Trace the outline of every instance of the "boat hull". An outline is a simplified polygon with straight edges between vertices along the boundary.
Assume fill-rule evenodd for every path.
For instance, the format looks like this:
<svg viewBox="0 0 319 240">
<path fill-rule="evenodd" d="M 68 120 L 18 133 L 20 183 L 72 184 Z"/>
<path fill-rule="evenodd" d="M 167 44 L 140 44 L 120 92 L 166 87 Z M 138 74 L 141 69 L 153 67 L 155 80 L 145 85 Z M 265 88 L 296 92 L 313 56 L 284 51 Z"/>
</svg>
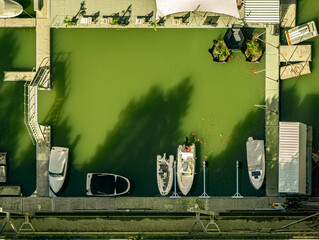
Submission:
<svg viewBox="0 0 319 240">
<path fill-rule="evenodd" d="M 165 153 L 163 157 L 159 155 L 157 157 L 157 182 L 159 191 L 162 196 L 165 196 L 169 194 L 171 190 L 173 183 L 173 170 L 174 156 L 172 155 L 171 154 L 168 160 L 166 159 L 166 155 Z"/>
<path fill-rule="evenodd" d="M 120 196 L 125 194 L 129 192 L 130 188 L 130 183 L 129 179 L 120 175 L 108 173 L 89 173 L 87 174 L 86 189 L 86 194 L 90 196 L 112 197 Z M 102 178 L 109 177 L 113 178 L 115 182 L 114 189 L 113 193 L 107 194 L 109 193 L 101 192 L 96 192 L 96 190 L 93 190 L 93 185 L 97 183 L 91 182 L 94 181 L 94 177 L 98 177 Z M 123 191 L 119 192 L 116 191 L 116 182 L 120 181 L 119 180 L 126 183 L 127 185 Z"/>
<path fill-rule="evenodd" d="M 247 159 L 248 173 L 250 181 L 255 190 L 259 190 L 262 186 L 264 181 L 265 173 L 265 158 L 264 145 L 264 141 L 262 140 L 254 140 L 250 137 L 246 143 L 247 155 Z"/>
<path fill-rule="evenodd" d="M 183 145 L 178 146 L 177 156 L 177 170 L 176 168 L 177 176 L 177 180 L 179 188 L 183 195 L 187 195 L 191 189 L 194 180 L 195 170 L 195 165 L 196 153 L 195 144 L 190 145 L 187 150 L 187 148 Z"/>
<path fill-rule="evenodd" d="M 16 1 L 10 0 L 0 0 L 0 4 L 4 5 L 3 6 L 3 11 L 0 11 L 0 18 L 11 18 L 19 16 L 23 11 L 23 7 L 18 3 Z"/>
<path fill-rule="evenodd" d="M 58 147 L 52 147 L 50 158 L 49 167 L 49 182 L 51 190 L 56 194 L 61 190 L 64 184 L 66 176 L 68 164 L 68 158 L 69 150 L 68 148 Z M 64 157 L 64 162 L 63 160 L 64 167 L 60 167 L 63 169 L 62 174 L 63 175 L 57 176 L 52 176 L 50 172 L 50 166 L 52 165 L 52 161 L 55 161 L 55 159 L 53 159 L 53 155 L 55 155 L 56 154 Z"/>
</svg>

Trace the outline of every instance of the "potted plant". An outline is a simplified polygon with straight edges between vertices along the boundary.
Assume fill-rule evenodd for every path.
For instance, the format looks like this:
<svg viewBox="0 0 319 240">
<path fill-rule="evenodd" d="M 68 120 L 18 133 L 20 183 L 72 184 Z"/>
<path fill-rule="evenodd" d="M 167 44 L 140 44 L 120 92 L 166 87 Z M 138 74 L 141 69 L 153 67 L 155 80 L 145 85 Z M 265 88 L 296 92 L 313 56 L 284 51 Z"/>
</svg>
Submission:
<svg viewBox="0 0 319 240">
<path fill-rule="evenodd" d="M 64 19 L 64 23 L 67 29 L 68 26 L 71 26 L 75 24 L 73 22 L 72 19 L 67 16 L 66 15 Z"/>
<path fill-rule="evenodd" d="M 115 18 L 113 18 L 112 22 L 109 24 L 114 25 L 119 25 L 119 18 L 117 17 Z"/>
<path fill-rule="evenodd" d="M 216 41 L 215 39 L 213 47 L 210 49 L 209 50 L 209 51 L 212 55 L 213 56 L 213 60 L 217 62 L 227 62 L 228 58 L 229 59 L 231 52 L 226 45 L 226 43 L 222 40 L 220 40 Z"/>
<path fill-rule="evenodd" d="M 260 58 L 261 59 L 263 52 L 263 48 L 259 41 L 256 39 L 252 39 L 246 43 L 246 48 L 245 46 L 244 52 L 246 59 L 246 61 L 255 62 L 259 62 Z"/>
<path fill-rule="evenodd" d="M 157 31 L 157 27 L 158 21 L 154 20 L 155 21 L 151 21 L 149 22 L 150 26 L 152 26 L 154 29 L 154 31 Z"/>
</svg>

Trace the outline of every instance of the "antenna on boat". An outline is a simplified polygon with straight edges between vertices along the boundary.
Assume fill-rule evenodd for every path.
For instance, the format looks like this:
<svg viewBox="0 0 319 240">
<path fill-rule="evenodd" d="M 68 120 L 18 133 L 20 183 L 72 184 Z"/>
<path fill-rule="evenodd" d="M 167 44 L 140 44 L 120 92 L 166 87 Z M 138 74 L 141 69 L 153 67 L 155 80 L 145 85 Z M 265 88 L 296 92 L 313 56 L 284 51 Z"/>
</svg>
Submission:
<svg viewBox="0 0 319 240">
<path fill-rule="evenodd" d="M 205 171 L 207 167 L 207 161 L 203 161 L 203 176 L 204 192 L 202 193 L 203 194 L 198 197 L 203 198 L 210 198 L 210 197 L 206 192 L 206 180 Z"/>
<path fill-rule="evenodd" d="M 239 186 L 238 174 L 238 170 L 240 166 L 240 164 L 238 160 L 236 162 L 236 193 L 231 197 L 234 198 L 242 198 L 244 197 L 240 194 L 238 188 L 239 190 L 238 184 Z"/>
<path fill-rule="evenodd" d="M 176 189 L 176 167 L 177 169 L 176 165 L 176 161 L 175 160 L 173 165 L 174 171 L 173 169 L 174 177 L 174 192 L 170 198 L 180 198 L 180 197 L 177 192 Z"/>
</svg>

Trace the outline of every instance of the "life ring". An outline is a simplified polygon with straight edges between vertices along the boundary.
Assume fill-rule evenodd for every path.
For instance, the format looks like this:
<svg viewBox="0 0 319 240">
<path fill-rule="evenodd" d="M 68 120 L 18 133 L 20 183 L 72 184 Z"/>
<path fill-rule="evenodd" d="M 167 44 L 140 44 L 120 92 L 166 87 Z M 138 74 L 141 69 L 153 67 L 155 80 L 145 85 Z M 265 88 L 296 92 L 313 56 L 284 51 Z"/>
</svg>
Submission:
<svg viewBox="0 0 319 240">
<path fill-rule="evenodd" d="M 186 148 L 186 152 L 191 152 L 191 148 L 187 146 Z"/>
</svg>

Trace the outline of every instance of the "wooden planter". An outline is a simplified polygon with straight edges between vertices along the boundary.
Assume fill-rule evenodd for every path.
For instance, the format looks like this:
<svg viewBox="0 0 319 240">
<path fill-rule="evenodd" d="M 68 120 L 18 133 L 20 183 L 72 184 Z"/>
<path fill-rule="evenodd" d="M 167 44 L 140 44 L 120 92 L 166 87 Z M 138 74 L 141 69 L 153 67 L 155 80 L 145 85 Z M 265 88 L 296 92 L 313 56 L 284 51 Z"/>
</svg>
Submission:
<svg viewBox="0 0 319 240">
<path fill-rule="evenodd" d="M 209 50 L 213 58 L 213 61 L 218 62 L 227 62 L 230 56 L 231 52 L 227 47 L 225 42 L 222 40 L 216 41 L 215 39 L 213 47 L 210 49 Z"/>
<path fill-rule="evenodd" d="M 247 43 L 246 43 L 244 48 L 243 50 L 244 56 L 245 54 L 246 61 L 255 63 L 259 63 L 263 55 L 263 52 L 264 50 L 258 41 L 258 47 L 257 45 L 256 49 L 252 50 L 248 48 Z"/>
</svg>

